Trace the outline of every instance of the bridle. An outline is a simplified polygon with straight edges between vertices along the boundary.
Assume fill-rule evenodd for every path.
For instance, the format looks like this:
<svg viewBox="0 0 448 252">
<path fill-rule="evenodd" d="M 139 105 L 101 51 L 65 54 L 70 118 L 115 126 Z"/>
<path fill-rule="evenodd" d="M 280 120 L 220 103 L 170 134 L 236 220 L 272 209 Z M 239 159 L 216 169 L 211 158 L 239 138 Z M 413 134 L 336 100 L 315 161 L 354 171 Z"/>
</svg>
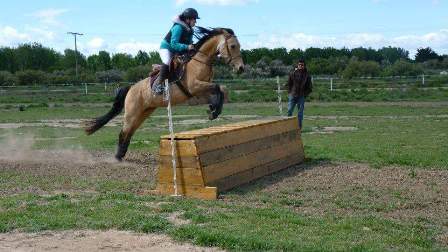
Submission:
<svg viewBox="0 0 448 252">
<path fill-rule="evenodd" d="M 228 54 L 224 57 L 228 59 L 227 60 L 226 64 L 230 64 L 233 60 L 237 59 L 242 58 L 241 54 L 235 57 L 231 54 L 229 47 L 228 39 L 229 41 L 232 38 L 236 38 L 236 36 L 228 34 L 226 34 L 225 37 L 225 47 L 227 52 L 225 53 Z M 220 52 L 221 55 L 224 55 L 222 54 L 224 53 Z"/>
<path fill-rule="evenodd" d="M 220 55 L 225 57 L 222 57 L 226 59 L 226 64 L 230 64 L 236 59 L 242 58 L 241 54 L 237 55 L 239 56 L 234 56 L 231 54 L 228 41 L 232 38 L 236 38 L 236 36 L 234 35 L 229 34 L 225 34 L 225 40 L 224 45 L 225 43 L 226 54 L 223 54 L 222 49 L 218 48 L 216 55 Z M 211 57 L 211 61 L 210 59 L 209 62 L 201 60 L 197 58 L 197 54 L 201 54 L 208 58 L 210 56 L 198 49 L 197 49 L 195 55 L 191 58 L 194 60 L 201 63 L 211 67 L 214 63 L 215 59 L 215 57 Z"/>
</svg>

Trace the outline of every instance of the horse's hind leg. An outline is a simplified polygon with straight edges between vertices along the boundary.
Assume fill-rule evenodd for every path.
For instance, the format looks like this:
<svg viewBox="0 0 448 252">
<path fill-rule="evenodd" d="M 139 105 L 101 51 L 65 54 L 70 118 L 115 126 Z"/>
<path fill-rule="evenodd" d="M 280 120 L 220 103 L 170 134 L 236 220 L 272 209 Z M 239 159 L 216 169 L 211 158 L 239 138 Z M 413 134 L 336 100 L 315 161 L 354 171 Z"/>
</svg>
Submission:
<svg viewBox="0 0 448 252">
<path fill-rule="evenodd" d="M 126 153 L 132 137 L 135 132 L 149 115 L 156 109 L 154 108 L 149 108 L 145 110 L 134 113 L 125 113 L 124 120 L 124 124 L 119 136 L 118 146 L 117 151 L 115 158 L 120 161 L 122 160 Z"/>
</svg>

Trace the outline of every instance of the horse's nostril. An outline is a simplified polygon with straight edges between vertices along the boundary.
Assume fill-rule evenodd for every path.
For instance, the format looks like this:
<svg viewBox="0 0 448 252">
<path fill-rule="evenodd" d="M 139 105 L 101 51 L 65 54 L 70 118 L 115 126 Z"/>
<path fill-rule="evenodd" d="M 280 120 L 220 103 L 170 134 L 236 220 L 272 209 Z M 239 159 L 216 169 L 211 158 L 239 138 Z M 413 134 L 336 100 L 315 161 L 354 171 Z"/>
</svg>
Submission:
<svg viewBox="0 0 448 252">
<path fill-rule="evenodd" d="M 238 69 L 238 71 L 241 72 L 239 73 L 244 72 L 244 66 L 240 66 Z"/>
</svg>

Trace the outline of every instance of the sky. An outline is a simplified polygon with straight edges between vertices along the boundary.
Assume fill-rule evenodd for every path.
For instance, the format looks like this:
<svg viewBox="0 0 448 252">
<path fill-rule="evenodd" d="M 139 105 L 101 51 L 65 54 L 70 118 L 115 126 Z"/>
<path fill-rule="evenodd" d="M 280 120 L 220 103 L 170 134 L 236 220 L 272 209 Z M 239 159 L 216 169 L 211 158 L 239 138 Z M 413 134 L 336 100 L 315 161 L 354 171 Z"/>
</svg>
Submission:
<svg viewBox="0 0 448 252">
<path fill-rule="evenodd" d="M 0 46 L 15 47 L 22 43 L 37 42 L 61 52 L 67 48 L 74 48 L 74 38 L 66 32 L 77 32 L 85 34 L 78 37 L 78 48 L 84 55 L 91 55 L 103 50 L 115 53 L 121 52 L 135 54 L 140 50 L 149 51 L 157 50 L 161 41 L 172 25 L 172 19 L 184 9 L 188 7 L 196 8 L 201 18 L 197 24 L 206 27 L 221 27 L 232 28 L 238 37 L 243 49 L 263 47 L 273 48 L 282 47 L 289 49 L 315 47 L 355 48 L 359 46 L 377 48 L 388 46 L 402 47 L 409 51 L 412 58 L 420 47 L 430 47 L 440 54 L 448 54 L 448 0 L 341 0 L 337 1 L 325 0 L 165 0 L 78 0 L 74 1 L 62 0 L 0 0 Z"/>
</svg>

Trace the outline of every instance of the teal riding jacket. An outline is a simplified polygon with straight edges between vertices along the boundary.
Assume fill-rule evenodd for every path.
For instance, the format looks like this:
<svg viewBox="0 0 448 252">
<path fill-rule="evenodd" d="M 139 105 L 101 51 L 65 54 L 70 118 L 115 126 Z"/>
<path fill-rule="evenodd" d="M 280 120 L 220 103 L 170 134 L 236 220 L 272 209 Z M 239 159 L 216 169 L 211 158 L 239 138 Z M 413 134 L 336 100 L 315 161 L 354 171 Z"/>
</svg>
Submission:
<svg viewBox="0 0 448 252">
<path fill-rule="evenodd" d="M 160 47 L 162 49 L 168 49 L 170 52 L 175 53 L 182 53 L 188 50 L 188 45 L 193 43 L 193 33 L 184 26 L 183 25 L 176 22 L 170 30 L 166 37 L 162 41 Z"/>
</svg>

